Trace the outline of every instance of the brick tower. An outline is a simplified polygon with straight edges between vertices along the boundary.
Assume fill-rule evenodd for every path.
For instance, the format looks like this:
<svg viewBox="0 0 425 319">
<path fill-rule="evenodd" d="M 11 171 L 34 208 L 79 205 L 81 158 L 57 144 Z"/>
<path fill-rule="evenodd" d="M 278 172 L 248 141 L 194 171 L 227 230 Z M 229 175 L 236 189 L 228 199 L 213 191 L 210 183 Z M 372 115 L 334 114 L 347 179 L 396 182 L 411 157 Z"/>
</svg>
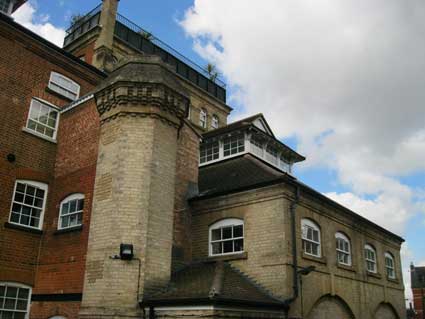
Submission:
<svg viewBox="0 0 425 319">
<path fill-rule="evenodd" d="M 140 317 L 139 301 L 150 293 L 167 284 L 170 276 L 173 238 L 173 212 L 175 193 L 175 183 L 178 134 L 186 115 L 189 102 L 187 95 L 174 74 L 157 57 L 145 56 L 122 63 L 100 86 L 95 96 L 101 122 L 101 129 L 92 216 L 89 238 L 83 298 L 80 314 L 80 318 L 129 318 Z M 126 261 L 124 255 L 120 256 L 120 244 L 129 244 L 133 246 L 133 258 Z"/>
</svg>

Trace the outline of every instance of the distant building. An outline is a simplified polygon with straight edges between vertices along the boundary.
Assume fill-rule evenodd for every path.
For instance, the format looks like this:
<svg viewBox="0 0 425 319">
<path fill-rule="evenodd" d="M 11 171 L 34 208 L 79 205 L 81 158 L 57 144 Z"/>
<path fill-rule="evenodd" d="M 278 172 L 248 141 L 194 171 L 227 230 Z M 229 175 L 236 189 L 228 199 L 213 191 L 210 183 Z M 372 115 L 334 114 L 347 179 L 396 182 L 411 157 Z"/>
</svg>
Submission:
<svg viewBox="0 0 425 319">
<path fill-rule="evenodd" d="M 406 317 L 400 255 L 403 239 L 340 205 L 304 184 L 294 176 L 293 166 L 306 159 L 276 138 L 263 115 L 258 114 L 227 125 L 227 118 L 232 109 L 226 103 L 226 88 L 224 83 L 116 12 L 119 0 L 105 0 L 68 30 L 62 50 L 13 21 L 9 16 L 19 2 L 0 0 L 4 14 L 0 14 L 0 228 L 0 319 L 149 318 L 227 318 L 390 319 Z"/>
<path fill-rule="evenodd" d="M 416 319 L 425 319 L 425 314 L 424 310 L 425 304 L 425 266 L 416 266 L 412 263 L 410 267 L 411 273 L 411 285 L 413 297 L 413 303 L 414 309 L 416 313 Z"/>
</svg>

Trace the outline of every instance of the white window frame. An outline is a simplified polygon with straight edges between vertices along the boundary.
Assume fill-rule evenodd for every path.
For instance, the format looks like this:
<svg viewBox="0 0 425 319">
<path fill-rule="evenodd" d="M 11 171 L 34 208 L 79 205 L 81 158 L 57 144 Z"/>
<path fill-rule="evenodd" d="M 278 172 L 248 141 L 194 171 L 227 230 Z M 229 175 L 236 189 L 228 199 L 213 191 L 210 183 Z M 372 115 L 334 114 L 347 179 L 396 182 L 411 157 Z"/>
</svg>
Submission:
<svg viewBox="0 0 425 319">
<path fill-rule="evenodd" d="M 219 120 L 218 116 L 214 114 L 212 117 L 211 124 L 211 128 L 213 129 L 217 129 L 219 126 Z"/>
<path fill-rule="evenodd" d="M 364 255 L 365 261 L 366 271 L 372 273 L 377 273 L 377 256 L 375 248 L 369 244 L 366 244 L 364 247 Z M 367 251 L 372 252 L 374 257 L 373 259 L 371 258 L 367 255 Z M 373 263 L 373 268 L 371 271 L 368 266 L 370 262 L 372 265 Z"/>
<path fill-rule="evenodd" d="M 240 254 L 245 251 L 245 228 L 243 219 L 231 218 L 227 218 L 214 223 L 209 228 L 209 238 L 208 242 L 209 248 L 209 257 L 231 255 Z M 218 242 L 231 241 L 240 240 L 241 238 L 243 241 L 243 247 L 242 251 L 234 251 L 232 252 L 215 254 L 213 253 L 212 244 Z M 222 239 L 214 241 L 212 239 L 212 231 L 218 229 L 234 226 L 239 226 L 242 225 L 242 237 L 234 237 L 227 239 Z M 232 231 L 233 233 L 233 228 Z"/>
<path fill-rule="evenodd" d="M 202 108 L 200 111 L 199 120 L 199 125 L 203 128 L 207 128 L 207 116 L 208 118 L 207 112 L 206 110 Z"/>
<path fill-rule="evenodd" d="M 199 159 L 199 163 L 202 164 L 208 163 L 219 160 L 220 156 L 220 142 L 218 141 L 214 141 L 211 143 L 205 144 L 200 147 Z M 209 160 L 208 161 L 208 157 L 212 158 L 214 159 Z M 215 150 L 218 152 L 213 152 Z M 206 159 L 203 161 L 201 160 Z"/>
<path fill-rule="evenodd" d="M 318 253 L 317 255 L 306 251 L 306 245 L 303 245 L 303 250 L 304 254 L 315 257 L 319 257 L 320 258 L 322 256 L 321 251 L 321 232 L 319 227 L 316 223 L 309 219 L 305 218 L 301 220 L 301 232 L 302 242 L 308 242 L 312 244 L 313 245 L 318 245 L 317 249 Z M 318 241 L 313 240 L 315 239 L 307 238 L 307 232 L 308 228 L 312 229 L 313 232 L 318 232 Z"/>
<path fill-rule="evenodd" d="M 15 3 L 15 0 L 10 0 L 9 7 L 7 10 L 7 12 L 0 11 L 1 12 L 7 15 L 11 15 L 12 13 L 13 8 Z"/>
<path fill-rule="evenodd" d="M 84 205 L 82 210 L 78 210 L 74 212 L 70 213 L 66 215 L 62 215 L 63 207 L 63 205 L 73 200 L 81 200 L 81 199 L 85 201 L 85 197 L 83 193 L 76 193 L 68 196 L 61 201 L 60 206 L 58 224 L 58 228 L 59 230 L 73 228 L 81 226 L 83 223 L 82 219 L 80 224 L 63 227 L 62 224 L 62 217 L 73 215 L 82 213 L 81 214 L 83 219 L 84 213 Z"/>
<path fill-rule="evenodd" d="M 239 134 L 237 134 L 229 136 L 227 136 L 222 140 L 223 150 L 223 158 L 227 158 L 235 156 L 239 154 L 244 154 L 247 150 L 246 143 L 247 139 L 246 135 L 243 133 Z M 236 141 L 237 146 L 233 148 L 232 144 L 235 143 Z M 225 149 L 227 144 L 229 146 L 228 150 Z M 226 151 L 230 152 L 228 153 L 230 154 L 225 154 Z M 227 143 L 226 139 L 230 141 Z M 240 143 L 241 141 L 242 139 L 242 143 Z M 239 149 L 243 148 L 243 150 Z"/>
<path fill-rule="evenodd" d="M 28 228 L 41 230 L 43 226 L 43 223 L 46 205 L 47 199 L 48 189 L 48 185 L 44 183 L 28 180 L 19 179 L 15 181 L 14 191 L 13 191 L 11 203 L 9 215 L 9 223 L 23 227 L 27 227 Z M 13 205 L 15 202 L 15 197 L 16 192 L 18 183 L 25 184 L 38 188 L 42 189 L 44 192 L 44 196 L 43 203 L 41 208 L 37 207 L 36 208 L 41 210 L 39 221 L 39 226 L 35 227 L 28 225 L 23 224 L 14 222 L 11 220 L 12 214 Z M 24 205 L 33 207 L 32 205 L 28 205 L 18 202 L 16 202 L 16 203 L 20 205 Z M 22 213 L 20 213 L 21 217 Z"/>
<path fill-rule="evenodd" d="M 192 109 L 191 105 L 188 106 L 188 110 L 187 119 L 190 120 L 191 118 L 191 109 Z"/>
<path fill-rule="evenodd" d="M 336 246 L 337 262 L 342 265 L 351 266 L 352 264 L 351 247 L 351 243 L 349 239 L 346 235 L 341 232 L 336 232 L 335 235 L 336 242 Z M 342 240 L 345 245 L 346 242 L 348 249 L 347 251 L 343 248 L 338 247 L 338 240 Z M 341 262 L 339 256 L 341 254 L 348 257 L 348 262 Z"/>
<path fill-rule="evenodd" d="M 30 305 L 31 304 L 32 288 L 31 286 L 25 285 L 20 283 L 12 282 L 4 281 L 6 282 L 0 281 L 0 286 L 13 287 L 24 289 L 28 289 L 29 290 L 27 304 L 27 308 L 25 311 L 25 315 L 25 319 L 29 319 Z M 4 309 L 2 304 L 0 304 L 0 311 L 4 311 L 4 310 L 8 311 L 10 309 Z M 24 312 L 24 311 L 16 311 L 16 310 L 13 312 Z"/>
<path fill-rule="evenodd" d="M 78 99 L 80 94 L 80 85 L 76 82 L 69 78 L 57 72 L 52 71 L 50 75 L 48 86 L 49 89 L 66 98 L 74 101 Z M 60 84 L 54 81 L 54 76 L 57 76 L 62 78 L 65 80 L 70 82 L 78 87 L 78 89 L 74 92 L 68 88 L 64 87 Z M 64 90 L 71 93 L 71 94 L 75 94 L 77 96 L 74 98 L 72 98 L 63 94 L 62 92 L 58 91 L 54 85 L 58 86 L 59 87 Z M 54 84 L 53 86 L 52 83 Z"/>
<path fill-rule="evenodd" d="M 396 279 L 395 264 L 395 259 L 393 255 L 391 253 L 387 252 L 384 254 L 385 260 L 385 266 L 387 278 L 392 279 Z M 392 265 L 391 266 L 387 264 L 387 259 L 391 260 Z M 389 271 L 393 272 L 392 273 L 392 275 L 389 274 Z"/>
<path fill-rule="evenodd" d="M 46 101 L 39 98 L 33 97 L 31 101 L 29 110 L 27 118 L 26 125 L 23 129 L 25 131 L 29 133 L 52 142 L 56 142 L 57 135 L 60 117 L 60 109 L 56 106 Z M 34 102 L 40 103 L 47 107 L 51 108 L 57 112 L 57 116 L 54 131 L 53 137 L 51 137 L 36 131 L 33 129 L 29 128 L 29 121 L 31 120 L 35 122 L 37 122 L 35 120 L 30 118 L 31 112 Z M 42 123 L 42 124 L 46 126 L 46 125 Z M 49 126 L 49 128 L 53 128 Z"/>
</svg>

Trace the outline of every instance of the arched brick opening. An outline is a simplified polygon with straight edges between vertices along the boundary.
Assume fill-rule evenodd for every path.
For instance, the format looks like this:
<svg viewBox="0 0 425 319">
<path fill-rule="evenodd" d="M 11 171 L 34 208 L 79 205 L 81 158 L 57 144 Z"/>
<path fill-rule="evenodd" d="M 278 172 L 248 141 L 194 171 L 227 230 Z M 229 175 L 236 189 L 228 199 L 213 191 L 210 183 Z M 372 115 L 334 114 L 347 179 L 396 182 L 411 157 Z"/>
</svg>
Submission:
<svg viewBox="0 0 425 319">
<path fill-rule="evenodd" d="M 376 310 L 374 318 L 377 319 L 398 319 L 400 318 L 392 305 L 388 303 L 381 303 Z"/>
<path fill-rule="evenodd" d="M 306 318 L 309 319 L 355 319 L 354 315 L 350 308 L 344 300 L 337 296 L 324 295 L 315 304 Z"/>
</svg>

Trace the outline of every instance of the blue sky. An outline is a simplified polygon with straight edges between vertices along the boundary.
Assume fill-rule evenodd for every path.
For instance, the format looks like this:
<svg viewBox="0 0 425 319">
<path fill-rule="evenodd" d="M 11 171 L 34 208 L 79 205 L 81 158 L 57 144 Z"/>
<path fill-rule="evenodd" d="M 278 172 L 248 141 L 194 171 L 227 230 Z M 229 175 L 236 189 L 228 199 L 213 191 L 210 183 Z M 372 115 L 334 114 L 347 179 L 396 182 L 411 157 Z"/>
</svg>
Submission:
<svg viewBox="0 0 425 319">
<path fill-rule="evenodd" d="M 222 0 L 201 1 L 185 0 L 130 1 L 120 0 L 119 12 L 200 65 L 206 65 L 208 60 L 216 63 L 228 84 L 228 103 L 235 108 L 233 119 L 259 112 L 263 112 L 277 135 L 290 146 L 307 156 L 306 162 L 297 165 L 296 176 L 305 183 L 380 224 L 402 235 L 407 241 L 403 254 L 404 267 L 411 261 L 425 265 L 425 156 L 425 124 L 416 119 L 424 118 L 422 89 L 414 83 L 422 80 L 424 64 L 420 65 L 425 49 L 416 39 L 422 41 L 423 17 L 403 14 L 409 10 L 393 0 L 376 2 L 360 9 L 354 3 L 345 7 L 332 0 L 325 2 L 333 7 L 305 7 L 296 5 L 286 6 L 292 1 L 270 1 L 269 6 L 248 5 L 240 0 L 228 4 Z M 32 8 L 19 18 L 24 24 L 48 38 L 56 34 L 55 42 L 68 26 L 71 14 L 87 12 L 100 3 L 93 0 L 59 0 L 29 1 Z M 424 9 L 422 2 L 413 0 L 418 8 Z M 400 63 L 400 54 L 407 57 Z M 418 19 L 418 24 L 411 23 L 413 19 Z"/>
</svg>

